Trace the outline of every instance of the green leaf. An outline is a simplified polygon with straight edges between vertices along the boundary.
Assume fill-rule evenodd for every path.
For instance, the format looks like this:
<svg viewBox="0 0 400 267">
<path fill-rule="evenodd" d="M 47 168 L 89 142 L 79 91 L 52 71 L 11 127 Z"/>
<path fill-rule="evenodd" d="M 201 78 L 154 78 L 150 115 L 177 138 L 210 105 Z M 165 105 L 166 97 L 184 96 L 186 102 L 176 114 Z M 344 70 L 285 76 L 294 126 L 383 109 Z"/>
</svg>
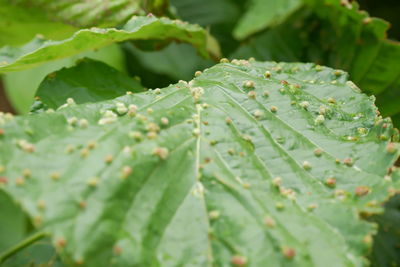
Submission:
<svg viewBox="0 0 400 267">
<path fill-rule="evenodd" d="M 372 266 L 376 267 L 387 266 L 396 266 L 400 265 L 400 229 L 399 225 L 400 219 L 400 195 L 396 195 L 385 204 L 385 210 L 384 214 L 375 216 L 370 220 L 379 224 L 379 232 L 374 238 L 374 243 L 373 250 L 371 254 L 371 258 Z M 400 169 L 396 168 L 393 168 L 392 179 L 397 182 L 400 180 Z"/>
<path fill-rule="evenodd" d="M 249 6 L 247 10 L 236 26 L 233 33 L 237 39 L 243 39 L 255 33 L 265 29 L 271 27 L 275 26 L 283 22 L 294 12 L 300 8 L 303 4 L 303 0 L 278 0 L 280 1 L 272 0 L 249 0 Z"/>
<path fill-rule="evenodd" d="M 0 219 L 0 255 L 9 247 L 16 244 L 18 242 L 24 237 L 28 229 L 27 224 L 27 218 L 23 212 L 13 200 L 4 192 L 0 191 L 0 210 L 1 214 Z M 4 177 L 0 174 L 0 180 Z M 4 168 L 4 166 L 0 166 L 0 168 Z"/>
<path fill-rule="evenodd" d="M 400 113 L 397 113 L 397 114 L 391 117 L 394 124 L 395 125 L 397 126 L 400 125 Z"/>
<path fill-rule="evenodd" d="M 398 104 L 400 100 L 400 71 L 398 68 L 398 62 L 400 58 L 400 43 L 386 39 L 386 32 L 389 27 L 388 23 L 380 19 L 370 18 L 366 12 L 359 12 L 359 5 L 355 2 L 344 7 L 339 0 L 324 0 L 323 2 L 315 0 L 309 0 L 317 16 L 324 21 L 324 30 L 336 33 L 335 36 L 330 36 L 321 32 L 319 42 L 330 48 L 325 53 L 325 55 L 329 54 L 328 61 L 322 62 L 331 66 L 345 69 L 349 71 L 354 81 L 367 92 L 376 95 L 378 104 L 382 113 L 386 116 L 390 116 L 400 113 L 400 107 Z M 329 8 L 323 7 L 328 4 Z"/>
<path fill-rule="evenodd" d="M 31 7 L 29 9 L 25 7 L 17 6 L 13 4 L 8 0 L 0 0 L 0 47 L 6 45 L 20 45 L 30 41 L 37 33 L 50 39 L 61 39 L 66 38 L 78 30 L 74 27 L 53 21 L 49 18 L 49 14 L 41 11 L 40 9 Z"/>
<path fill-rule="evenodd" d="M 73 98 L 77 104 L 92 102 L 96 102 L 115 98 L 130 92 L 138 93 L 145 90 L 138 81 L 120 72 L 104 63 L 86 58 L 80 61 L 76 66 L 69 68 L 64 68 L 56 72 L 49 74 L 45 80 L 40 85 L 36 94 L 42 103 L 49 108 L 56 109 L 65 103 L 68 98 Z"/>
<path fill-rule="evenodd" d="M 240 6 L 236 1 L 232 0 L 223 0 L 219 1 L 207 0 L 202 1 L 200 0 L 171 0 L 171 3 L 177 11 L 177 13 L 182 19 L 191 23 L 196 23 L 203 26 L 216 25 L 214 24 L 232 23 L 236 22 L 236 18 L 240 15 Z"/>
<path fill-rule="evenodd" d="M 124 54 L 118 44 L 114 44 L 95 51 L 88 51 L 71 57 L 49 62 L 34 68 L 20 71 L 5 73 L 2 78 L 8 98 L 17 112 L 21 114 L 25 114 L 29 112 L 33 102 L 38 87 L 45 77 L 50 73 L 58 70 L 64 67 L 69 67 L 74 65 L 77 60 L 86 57 L 102 61 L 115 68 L 121 71 L 126 71 Z"/>
<path fill-rule="evenodd" d="M 64 266 L 61 261 L 56 252 L 52 244 L 50 239 L 42 239 L 35 242 L 29 246 L 22 249 L 18 251 L 14 254 L 7 258 L 1 266 L 4 267 L 36 267 L 43 266 L 60 267 Z"/>
<path fill-rule="evenodd" d="M 211 34 L 217 38 L 220 44 L 223 54 L 229 54 L 237 48 L 238 42 L 233 38 L 232 33 L 233 29 L 237 22 L 237 18 L 240 17 L 246 1 L 224 0 L 214 1 L 216 0 L 171 0 L 171 4 L 176 10 L 179 17 L 183 20 L 192 23 L 198 24 L 210 30 Z"/>
<path fill-rule="evenodd" d="M 390 120 L 379 118 L 372 99 L 363 94 L 348 80 L 345 73 L 311 64 L 284 64 L 251 62 L 235 60 L 231 63 L 219 64 L 205 71 L 189 83 L 183 82 L 161 89 L 120 97 L 114 100 L 80 105 L 71 104 L 55 112 L 13 118 L 3 115 L 0 163 L 6 167 L 2 189 L 19 201 L 35 223 L 36 227 L 52 234 L 53 243 L 67 265 L 82 264 L 89 267 L 106 265 L 123 266 L 225 266 L 231 262 L 241 267 L 245 261 L 248 266 L 323 266 L 332 261 L 337 266 L 361 266 L 366 263 L 364 257 L 371 246 L 370 241 L 376 227 L 360 217 L 382 211 L 381 204 L 389 197 L 388 190 L 395 191 L 399 188 L 398 182 L 383 178 L 400 153 L 398 145 L 389 141 L 393 132 Z M 21 171 L 25 167 L 33 171 L 31 177 L 21 178 Z"/>
<path fill-rule="evenodd" d="M 71 38 L 61 41 L 47 41 L 43 39 L 36 38 L 29 43 L 21 47 L 5 47 L 0 50 L 0 72 L 13 71 L 27 69 L 54 60 L 71 56 L 85 51 L 97 49 L 116 42 L 120 42 L 130 40 L 174 40 L 189 43 L 196 47 L 200 55 L 204 57 L 208 57 L 208 53 L 207 48 L 210 48 L 212 54 L 219 55 L 218 47 L 214 46 L 209 46 L 210 38 L 204 29 L 196 25 L 191 25 L 177 20 L 173 21 L 165 18 L 145 17 L 134 17 L 121 29 L 110 28 L 106 29 L 94 28 L 81 30 L 75 33 Z"/>
<path fill-rule="evenodd" d="M 168 1 L 163 0 L 153 1 L 147 1 L 137 0 L 133 1 L 127 0 L 113 0 L 109 1 L 95 0 L 88 1 L 70 0 L 60 0 L 56 1 L 48 0 L 1 0 L 6 4 L 12 7 L 28 9 L 35 8 L 41 12 L 39 13 L 47 13 L 49 18 L 54 21 L 61 21 L 65 23 L 80 27 L 88 27 L 92 26 L 103 27 L 113 27 L 125 22 L 134 15 L 145 15 L 149 12 L 154 12 L 158 15 L 162 15 L 168 6 Z"/>
<path fill-rule="evenodd" d="M 367 93 L 377 95 L 377 104 L 384 116 L 393 116 L 400 113 L 400 108 L 398 104 L 400 100 L 400 72 L 397 67 L 400 56 L 400 44 L 386 39 L 388 24 L 382 20 L 369 17 L 366 12 L 361 12 L 356 2 L 347 3 L 339 0 L 306 0 L 306 6 L 294 14 L 282 24 L 256 36 L 244 44 L 231 56 L 243 58 L 254 57 L 258 60 L 272 60 L 309 61 L 348 71 L 353 81 Z"/>
<path fill-rule="evenodd" d="M 303 9 L 294 14 L 284 23 L 259 34 L 258 34 L 242 43 L 230 56 L 230 58 L 248 58 L 253 57 L 259 60 L 271 60 L 276 61 L 297 62 L 302 61 L 304 52 L 305 42 L 298 33 L 298 29 L 295 25 L 306 23 L 303 20 L 305 15 Z"/>
<path fill-rule="evenodd" d="M 379 216 L 376 216 L 373 221 L 377 222 L 379 225 L 379 230 L 378 234 L 374 238 L 374 245 L 372 254 L 371 258 L 372 266 L 380 267 L 383 266 L 398 266 L 400 263 L 400 231 L 399 227 L 400 217 L 400 194 L 389 201 L 385 206 L 385 213 Z"/>
</svg>

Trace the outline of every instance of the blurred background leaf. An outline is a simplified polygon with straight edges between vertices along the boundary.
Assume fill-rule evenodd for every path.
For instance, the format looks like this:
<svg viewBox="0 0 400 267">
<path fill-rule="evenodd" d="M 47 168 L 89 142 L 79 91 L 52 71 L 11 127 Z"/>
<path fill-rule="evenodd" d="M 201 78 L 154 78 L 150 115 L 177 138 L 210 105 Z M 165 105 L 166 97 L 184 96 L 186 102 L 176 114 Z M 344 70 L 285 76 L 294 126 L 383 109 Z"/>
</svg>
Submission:
<svg viewBox="0 0 400 267">
<path fill-rule="evenodd" d="M 74 33 L 77 29 L 76 27 L 53 21 L 49 17 L 49 13 L 43 12 L 38 8 L 31 7 L 29 8 L 11 4 L 13 2 L 9 0 L 0 0 L 0 47 L 6 45 L 20 45 L 29 41 L 38 34 L 42 35 L 45 38 L 56 40 L 59 40 L 67 37 Z"/>
<path fill-rule="evenodd" d="M 373 220 L 380 225 L 378 234 L 374 237 L 374 244 L 371 259 L 374 267 L 395 266 L 399 266 L 400 262 L 400 199 L 400 195 L 398 195 L 391 199 L 385 206 L 385 213 L 379 216 L 375 216 Z"/>
<path fill-rule="evenodd" d="M 385 212 L 380 215 L 371 217 L 371 221 L 378 223 L 379 227 L 379 231 L 374 237 L 373 249 L 370 258 L 373 267 L 389 267 L 400 266 L 400 195 L 396 195 L 389 200 L 385 205 Z M 392 170 L 392 180 L 398 184 L 400 181 L 400 169 L 398 168 Z"/>
<path fill-rule="evenodd" d="M 72 65 L 78 59 L 84 57 L 92 57 L 110 64 L 120 69 L 124 69 L 124 57 L 120 51 L 120 46 L 116 45 L 101 49 L 97 52 L 89 51 L 118 41 L 133 40 L 137 39 L 147 41 L 159 40 L 163 43 L 175 41 L 191 43 L 197 50 L 191 49 L 189 53 L 193 53 L 193 61 L 187 61 L 185 66 L 189 66 L 187 63 L 202 62 L 197 53 L 204 57 L 208 57 L 208 52 L 218 57 L 219 51 L 218 44 L 213 42 L 212 37 L 203 29 L 196 25 L 165 19 L 159 19 L 152 17 L 136 17 L 123 26 L 123 30 L 112 29 L 79 31 L 70 38 L 62 41 L 48 41 L 38 37 L 22 47 L 13 47 L 7 46 L 0 49 L 0 58 L 7 61 L 0 67 L 0 71 L 6 71 L 21 70 L 20 72 L 7 74 L 4 79 L 4 84 L 10 101 L 18 112 L 27 113 L 33 101 L 33 96 L 39 83 L 48 73 L 63 67 Z M 32 68 L 27 71 L 21 71 L 28 68 Z"/>
<path fill-rule="evenodd" d="M 115 44 L 95 51 L 86 52 L 78 55 L 56 61 L 50 62 L 35 68 L 21 71 L 7 73 L 3 77 L 3 81 L 5 86 L 5 90 L 9 100 L 16 111 L 23 114 L 29 112 L 31 106 L 33 102 L 35 93 L 40 83 L 46 76 L 46 75 L 64 67 L 68 67 L 74 65 L 76 60 L 86 57 L 102 61 L 115 68 L 121 71 L 125 71 L 125 58 L 119 46 Z"/>
<path fill-rule="evenodd" d="M 173 43 L 159 51 L 145 51 L 141 50 L 131 43 L 125 43 L 123 46 L 127 61 L 127 68 L 132 76 L 138 76 L 146 87 L 153 88 L 163 87 L 176 82 L 179 80 L 190 80 L 193 76 L 194 72 L 198 70 L 202 70 L 215 64 L 215 62 L 209 59 L 200 58 L 193 47 L 187 44 L 179 44 Z"/>
<path fill-rule="evenodd" d="M 11 199 L 4 191 L 0 191 L 0 209 L 1 213 L 0 220 L 0 255 L 8 248 L 14 245 L 23 239 L 26 235 L 28 231 L 28 220 L 27 218 L 19 206 L 14 202 Z"/>
<path fill-rule="evenodd" d="M 81 104 L 90 102 L 94 102 L 116 98 L 129 92 L 134 93 L 141 92 L 145 90 L 138 81 L 117 70 L 102 62 L 86 58 L 78 61 L 76 66 L 69 68 L 64 68 L 56 72 L 49 74 L 40 85 L 37 91 L 36 95 L 44 105 L 48 108 L 56 109 L 66 103 L 67 98 L 73 98 L 76 104 Z"/>
<path fill-rule="evenodd" d="M 15 10 L 17 15 L 28 13 L 30 14 L 34 11 L 46 16 L 49 21 L 55 21 L 60 22 L 78 27 L 114 27 L 126 22 L 134 15 L 145 15 L 149 13 L 154 13 L 157 15 L 162 15 L 167 11 L 168 5 L 168 0 L 154 0 L 150 1 L 146 0 L 110 0 L 106 1 L 100 0 L 83 1 L 79 0 L 59 0 L 55 1 L 51 0 L 2 0 L 0 2 L 5 9 L 11 10 Z"/>
<path fill-rule="evenodd" d="M 247 1 L 235 0 L 217 0 L 219 1 L 211 0 L 171 0 L 171 4 L 175 11 L 178 17 L 185 21 L 198 24 L 208 29 L 213 36 L 216 37 L 220 44 L 222 53 L 223 55 L 227 55 L 234 51 L 239 44 L 239 43 L 233 36 L 233 31 L 238 19 L 242 15 L 242 11 Z"/>
<path fill-rule="evenodd" d="M 255 33 L 271 26 L 275 26 L 286 20 L 288 17 L 303 5 L 303 0 L 283 0 L 277 1 L 255 0 L 249 0 L 246 12 L 240 19 L 237 25 L 234 30 L 234 36 L 238 39 L 243 39 Z"/>
<path fill-rule="evenodd" d="M 359 3 L 362 9 L 368 11 L 372 16 L 381 18 L 387 20 L 391 25 L 391 26 L 388 32 L 388 38 L 400 40 L 400 16 L 399 18 L 400 10 L 400 1 L 396 0 L 382 0 L 378 1 L 374 0 L 358 0 Z"/>
<path fill-rule="evenodd" d="M 6 260 L 1 266 L 4 267 L 61 267 L 65 266 L 62 262 L 60 258 L 57 254 L 50 240 L 51 239 L 43 239 L 37 241 L 29 246 L 19 251 Z"/>
</svg>

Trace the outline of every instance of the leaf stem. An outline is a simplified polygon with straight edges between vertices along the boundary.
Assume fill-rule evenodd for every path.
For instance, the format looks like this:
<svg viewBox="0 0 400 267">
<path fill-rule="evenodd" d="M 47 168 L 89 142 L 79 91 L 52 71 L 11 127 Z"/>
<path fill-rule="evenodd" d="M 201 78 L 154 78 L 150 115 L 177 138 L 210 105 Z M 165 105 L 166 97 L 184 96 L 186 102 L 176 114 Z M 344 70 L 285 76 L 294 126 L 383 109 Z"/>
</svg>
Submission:
<svg viewBox="0 0 400 267">
<path fill-rule="evenodd" d="M 6 260 L 21 250 L 25 248 L 35 242 L 47 236 L 47 233 L 43 232 L 39 232 L 23 240 L 16 245 L 12 247 L 0 255 L 0 264 L 1 264 Z"/>
</svg>

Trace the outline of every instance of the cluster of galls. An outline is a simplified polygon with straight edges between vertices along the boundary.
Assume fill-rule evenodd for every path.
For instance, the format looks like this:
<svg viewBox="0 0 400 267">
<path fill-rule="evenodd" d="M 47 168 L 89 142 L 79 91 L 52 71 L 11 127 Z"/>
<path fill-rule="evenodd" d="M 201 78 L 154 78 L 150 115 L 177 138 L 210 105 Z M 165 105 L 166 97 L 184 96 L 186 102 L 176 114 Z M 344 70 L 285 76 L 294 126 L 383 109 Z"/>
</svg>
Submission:
<svg viewBox="0 0 400 267">
<path fill-rule="evenodd" d="M 128 116 L 146 124 L 146 130 L 147 132 L 146 137 L 149 139 L 156 139 L 160 130 L 160 126 L 153 122 L 148 122 L 148 119 L 145 115 L 138 113 L 138 107 L 132 103 L 128 106 L 121 102 L 117 102 L 114 109 L 101 111 L 101 117 L 98 121 L 98 125 L 105 125 L 114 123 L 118 120 L 119 116 Z M 68 125 L 72 127 L 77 126 L 81 128 L 87 128 L 89 124 L 86 119 L 79 119 L 75 117 L 67 118 Z M 97 145 L 96 141 L 91 141 L 87 146 L 81 149 L 80 154 L 81 158 L 86 158 L 91 150 L 93 150 Z M 154 149 L 153 154 L 157 156 L 161 159 L 166 159 L 168 155 L 168 149 L 164 147 L 158 147 Z M 139 131 L 132 131 L 128 133 L 129 137 L 138 141 L 142 141 L 144 135 Z M 169 124 L 169 119 L 163 116 L 160 120 L 160 124 L 165 127 Z M 66 153 L 71 153 L 75 151 L 75 146 L 69 144 L 66 149 Z M 108 155 L 105 160 L 106 163 L 112 163 L 112 155 Z M 94 186 L 98 183 L 94 182 L 98 179 L 91 179 L 87 184 Z M 149 107 L 146 111 L 149 115 L 153 113 L 153 109 Z M 161 94 L 161 89 L 154 89 L 154 94 Z M 122 176 L 127 176 L 126 171 L 122 171 Z M 69 99 L 69 104 L 74 103 L 73 99 Z M 131 94 L 129 91 L 127 94 Z"/>
<path fill-rule="evenodd" d="M 291 84 L 285 80 L 280 80 L 280 84 L 284 86 L 278 90 L 283 94 L 287 91 L 293 94 L 297 94 L 301 88 L 301 84 Z M 245 90 L 249 90 L 247 94 L 250 99 L 256 99 L 257 93 L 255 90 L 256 85 L 254 81 L 250 80 L 247 80 L 243 82 L 242 86 Z M 315 117 L 314 122 L 315 125 L 319 125 L 324 124 L 326 118 L 324 117 L 329 110 L 330 109 L 322 104 L 319 109 L 319 114 Z M 309 101 L 303 101 L 297 104 L 303 109 L 307 110 L 310 105 Z M 257 119 L 261 118 L 263 115 L 262 111 L 258 110 L 254 110 L 253 114 Z M 263 76 L 267 79 L 273 78 L 273 73 L 268 70 L 265 71 Z M 281 73 L 283 71 L 282 67 L 278 65 L 278 66 L 272 68 L 271 70 L 277 73 Z M 328 104 L 336 104 L 336 99 L 330 97 L 326 100 Z M 277 113 L 278 107 L 273 105 L 269 108 L 272 113 Z M 245 65 L 247 66 L 251 63 L 247 62 L 246 63 L 245 64 L 243 60 L 239 61 L 235 61 L 237 65 Z M 262 94 L 263 97 L 269 97 L 271 93 L 267 90 L 264 90 Z M 321 71 L 322 67 L 318 65 L 315 67 L 317 71 Z M 292 68 L 290 72 L 297 72 L 299 68 Z M 336 71 L 336 76 L 339 76 L 343 73 Z M 298 103 L 295 101 L 291 101 L 292 106 Z M 223 61 L 226 62 L 226 60 Z"/>
<path fill-rule="evenodd" d="M 331 112 L 330 106 L 336 105 L 337 101 L 332 96 L 326 99 L 327 105 L 321 105 L 319 108 L 319 113 L 314 121 L 315 125 L 325 124 L 325 115 Z M 279 192 L 290 199 L 295 199 L 295 193 L 292 189 L 288 189 L 281 186 L 282 179 L 279 176 L 273 179 L 272 183 L 279 188 Z M 256 84 L 253 80 L 246 80 L 241 85 L 247 92 L 247 96 L 251 99 L 257 99 Z M 371 193 L 371 188 L 367 186 L 362 185 L 354 188 L 354 196 L 361 197 Z M 247 263 L 247 257 L 240 255 L 233 256 L 231 261 L 234 266 L 245 266 Z M 349 157 L 342 160 L 336 159 L 336 164 L 343 164 L 348 167 L 354 167 L 354 159 Z M 335 177 L 328 177 L 325 181 L 326 187 L 335 188 L 337 181 Z M 287 248 L 283 250 L 283 254 L 290 259 L 295 256 L 295 250 L 291 248 Z M 397 146 L 393 143 L 389 143 L 386 150 L 388 154 L 393 154 L 397 153 Z M 281 81 L 281 84 L 289 87 L 289 91 L 293 92 L 298 89 L 301 88 L 300 85 L 291 85 L 286 81 Z M 268 227 L 275 227 L 275 221 L 270 217 L 266 217 L 264 221 Z M 339 189 L 335 191 L 335 196 L 339 198 L 343 198 L 349 193 Z M 262 110 L 255 110 L 252 115 L 259 120 L 264 114 Z M 362 137 L 368 134 L 368 129 L 359 127 L 357 130 Z M 306 110 L 309 108 L 310 104 L 308 101 L 303 101 L 299 103 L 300 107 Z M 308 161 L 304 161 L 302 165 L 305 170 L 311 170 L 312 166 Z M 345 84 L 357 92 L 361 90 L 355 86 L 352 82 L 348 82 Z M 318 157 L 322 156 L 323 150 L 319 148 L 314 150 L 314 155 Z M 265 78 L 269 79 L 274 76 L 270 71 L 266 71 L 264 75 Z M 239 61 L 235 61 L 234 64 L 248 66 L 249 62 Z M 317 208 L 317 204 L 311 204 L 306 208 L 311 211 Z M 370 244 L 372 236 L 368 235 L 364 238 L 364 242 Z M 284 207 L 283 203 L 279 202 L 275 204 L 277 209 L 283 209 Z M 270 111 L 276 113 L 279 109 L 275 106 L 271 106 Z M 349 136 L 346 140 L 353 141 L 357 141 L 359 138 Z M 341 71 L 334 71 L 335 76 L 340 76 L 344 73 Z M 232 119 L 227 116 L 226 121 L 227 124 L 232 124 Z M 384 141 L 388 140 L 385 135 L 381 135 L 379 138 Z M 264 97 L 269 97 L 269 93 L 266 89 L 263 94 Z M 210 219 L 217 217 L 215 211 L 210 215 Z M 316 71 L 321 71 L 322 67 L 316 65 Z M 243 139 L 247 140 L 251 140 L 251 137 L 244 136 Z M 365 115 L 361 114 L 357 114 L 357 119 Z M 374 205 L 374 202 L 369 202 L 368 205 Z M 285 88 L 281 88 L 280 91 L 285 92 Z M 224 59 L 223 63 L 228 63 L 228 61 Z M 297 103 L 292 101 L 292 105 Z"/>
</svg>

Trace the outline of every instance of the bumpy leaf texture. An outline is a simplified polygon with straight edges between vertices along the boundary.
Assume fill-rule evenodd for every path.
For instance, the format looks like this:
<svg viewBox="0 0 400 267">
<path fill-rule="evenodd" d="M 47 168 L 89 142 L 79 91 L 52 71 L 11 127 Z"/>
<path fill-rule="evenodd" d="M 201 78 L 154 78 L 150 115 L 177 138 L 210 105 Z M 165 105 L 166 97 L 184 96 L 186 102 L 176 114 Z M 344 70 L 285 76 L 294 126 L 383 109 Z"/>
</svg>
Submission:
<svg viewBox="0 0 400 267">
<path fill-rule="evenodd" d="M 344 69 L 350 73 L 351 79 L 367 93 L 377 95 L 377 104 L 384 116 L 394 116 L 399 123 L 400 114 L 400 72 L 398 66 L 400 55 L 400 43 L 386 39 L 386 32 L 388 28 L 388 23 L 380 19 L 372 18 L 365 12 L 360 11 L 357 3 L 337 0 L 304 0 L 305 6 L 298 12 L 291 16 L 282 24 L 264 32 L 252 38 L 236 51 L 232 56 L 243 58 L 254 57 L 258 60 L 310 61 L 336 68 Z"/>
<path fill-rule="evenodd" d="M 181 82 L 163 89 L 122 96 L 114 100 L 78 105 L 71 101 L 58 111 L 14 118 L 5 115 L 1 117 L 0 157 L 2 190 L 18 201 L 37 227 L 51 234 L 54 245 L 67 265 L 83 264 L 90 267 L 107 265 L 122 266 L 226 266 L 231 263 L 237 266 L 323 266 L 334 261 L 335 266 L 362 266 L 366 264 L 364 257 L 371 246 L 371 235 L 376 232 L 375 225 L 360 218 L 383 210 L 380 204 L 399 188 L 398 182 L 385 176 L 399 154 L 398 144 L 391 143 L 392 127 L 390 120 L 379 118 L 372 99 L 361 93 L 343 72 L 309 64 L 283 64 L 237 61 L 219 64 L 205 71 L 190 82 Z"/>
<path fill-rule="evenodd" d="M 326 45 L 330 47 L 330 52 L 328 57 L 329 65 L 348 70 L 351 74 L 352 78 L 358 85 L 369 93 L 376 95 L 377 99 L 377 104 L 380 108 L 381 112 L 386 116 L 397 116 L 399 119 L 400 107 L 400 71 L 398 64 L 400 57 L 400 43 L 395 41 L 388 40 L 386 32 L 389 26 L 387 22 L 374 18 L 370 18 L 366 12 L 360 12 L 358 4 L 355 2 L 351 4 L 343 5 L 339 0 L 328 0 L 322 1 L 311 0 L 310 3 L 318 16 L 324 20 L 322 24 L 325 30 L 320 33 L 319 40 L 324 40 Z M 330 36 L 329 32 L 335 32 L 336 38 L 334 41 L 334 36 Z"/>
<path fill-rule="evenodd" d="M 77 32 L 70 38 L 60 41 L 50 41 L 39 38 L 35 38 L 29 43 L 21 47 L 5 47 L 0 50 L 0 72 L 21 70 L 29 68 L 54 60 L 67 57 L 89 50 L 97 49 L 111 44 L 117 42 L 121 42 L 129 40 L 149 40 L 176 41 L 189 43 L 197 48 L 198 52 L 201 56 L 208 57 L 209 54 L 207 48 L 210 48 L 210 53 L 214 55 L 218 55 L 219 51 L 217 46 L 209 46 L 209 37 L 206 31 L 197 25 L 193 25 L 177 20 L 170 20 L 165 18 L 145 17 L 133 17 L 121 29 L 109 28 L 98 28 L 84 29 Z"/>
</svg>

